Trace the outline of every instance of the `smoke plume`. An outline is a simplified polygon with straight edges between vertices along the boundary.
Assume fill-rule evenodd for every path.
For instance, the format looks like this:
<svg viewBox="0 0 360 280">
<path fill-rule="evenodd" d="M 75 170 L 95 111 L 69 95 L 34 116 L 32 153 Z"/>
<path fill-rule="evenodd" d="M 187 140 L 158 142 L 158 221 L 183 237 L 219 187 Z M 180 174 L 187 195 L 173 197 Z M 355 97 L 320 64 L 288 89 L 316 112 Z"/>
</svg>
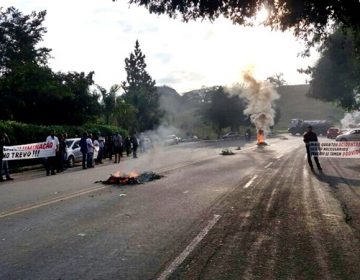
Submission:
<svg viewBox="0 0 360 280">
<path fill-rule="evenodd" d="M 340 121 L 342 126 L 342 128 L 346 128 L 357 127 L 360 125 L 360 113 L 359 111 L 355 111 L 351 113 L 345 113 L 344 118 Z"/>
<path fill-rule="evenodd" d="M 251 122 L 255 125 L 258 130 L 261 129 L 266 132 L 268 132 L 271 126 L 274 125 L 274 119 L 275 115 L 274 102 L 275 100 L 279 99 L 279 95 L 270 83 L 258 81 L 253 77 L 251 71 L 247 71 L 243 73 L 243 79 L 245 83 L 245 88 L 241 89 L 237 86 L 233 87 L 229 92 L 233 94 L 237 92 L 240 96 L 242 98 L 246 101 L 247 105 L 243 113 L 250 117 Z"/>
</svg>

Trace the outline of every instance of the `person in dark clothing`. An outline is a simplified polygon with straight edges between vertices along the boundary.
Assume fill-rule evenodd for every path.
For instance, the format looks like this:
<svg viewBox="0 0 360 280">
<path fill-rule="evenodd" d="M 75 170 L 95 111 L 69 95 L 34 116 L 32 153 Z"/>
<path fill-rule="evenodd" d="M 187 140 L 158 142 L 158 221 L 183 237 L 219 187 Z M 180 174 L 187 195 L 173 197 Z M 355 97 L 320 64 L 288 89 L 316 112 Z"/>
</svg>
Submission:
<svg viewBox="0 0 360 280">
<path fill-rule="evenodd" d="M 88 136 L 86 132 L 84 132 L 79 144 L 80 146 L 80 150 L 82 154 L 82 168 L 84 169 L 88 168 L 86 167 L 87 159 L 87 151 L 88 153 L 87 144 L 87 140 Z"/>
<path fill-rule="evenodd" d="M 120 163 L 120 159 L 122 154 L 122 149 L 123 141 L 122 136 L 118 133 L 116 133 L 112 138 L 113 143 L 114 151 L 115 158 L 114 163 Z"/>
<path fill-rule="evenodd" d="M 4 181 L 3 176 L 3 171 L 6 178 L 6 180 L 13 180 L 12 176 L 11 178 L 9 172 L 8 161 L 3 159 L 4 157 L 4 155 L 3 150 L 4 146 L 8 146 L 10 145 L 10 141 L 6 133 L 4 131 L 0 136 L 0 181 Z"/>
<path fill-rule="evenodd" d="M 306 147 L 307 157 L 309 165 L 312 170 L 314 169 L 313 164 L 311 158 L 310 146 L 310 142 L 318 142 L 317 134 L 312 131 L 312 126 L 308 126 L 308 130 L 304 135 L 304 140 Z M 314 160 L 317 166 L 318 170 L 322 170 L 317 156 L 314 156 Z"/>
<path fill-rule="evenodd" d="M 61 134 L 59 138 L 59 148 L 58 161 L 58 165 L 57 172 L 61 172 L 64 171 L 65 167 L 66 157 L 66 141 L 65 143 L 66 138 L 65 134 Z"/>
<path fill-rule="evenodd" d="M 247 128 L 245 134 L 245 141 L 249 142 L 251 139 L 251 129 L 249 128 Z"/>
<path fill-rule="evenodd" d="M 131 152 L 131 143 L 130 138 L 131 137 L 127 136 L 124 141 L 124 145 L 126 152 L 128 158 Z"/>
<path fill-rule="evenodd" d="M 113 154 L 113 145 L 112 136 L 107 136 L 105 139 L 105 155 L 107 156 L 104 156 L 109 158 L 109 160 L 112 160 Z"/>
<path fill-rule="evenodd" d="M 130 138 L 130 141 L 132 146 L 133 154 L 133 158 L 137 158 L 137 151 L 138 145 L 138 141 L 137 137 L 133 134 Z"/>
</svg>

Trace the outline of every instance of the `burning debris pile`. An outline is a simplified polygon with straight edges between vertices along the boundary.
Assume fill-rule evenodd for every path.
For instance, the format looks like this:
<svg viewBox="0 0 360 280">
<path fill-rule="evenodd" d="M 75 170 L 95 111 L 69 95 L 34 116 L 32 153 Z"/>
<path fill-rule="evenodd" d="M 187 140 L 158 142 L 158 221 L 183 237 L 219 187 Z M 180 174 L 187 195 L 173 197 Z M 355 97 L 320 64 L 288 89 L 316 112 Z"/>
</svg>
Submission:
<svg viewBox="0 0 360 280">
<path fill-rule="evenodd" d="M 267 145 L 267 143 L 265 141 L 264 131 L 262 129 L 258 129 L 257 136 L 257 145 Z"/>
<path fill-rule="evenodd" d="M 275 110 L 274 109 L 274 101 L 280 97 L 274 89 L 271 84 L 264 82 L 258 81 L 252 76 L 251 72 L 248 71 L 243 74 L 243 78 L 248 87 L 245 91 L 241 91 L 240 96 L 246 100 L 247 104 L 244 114 L 249 116 L 252 123 L 256 126 L 257 132 L 257 145 L 268 145 L 265 141 L 265 135 L 270 131 L 270 127 L 274 125 Z"/>
<path fill-rule="evenodd" d="M 114 174 L 110 176 L 107 180 L 103 181 L 97 181 L 94 183 L 101 183 L 111 185 L 130 185 L 141 184 L 162 178 L 164 176 L 151 171 L 142 173 L 140 175 L 134 172 L 128 173 L 130 174 L 125 174 L 121 175 L 119 171 Z"/>
</svg>

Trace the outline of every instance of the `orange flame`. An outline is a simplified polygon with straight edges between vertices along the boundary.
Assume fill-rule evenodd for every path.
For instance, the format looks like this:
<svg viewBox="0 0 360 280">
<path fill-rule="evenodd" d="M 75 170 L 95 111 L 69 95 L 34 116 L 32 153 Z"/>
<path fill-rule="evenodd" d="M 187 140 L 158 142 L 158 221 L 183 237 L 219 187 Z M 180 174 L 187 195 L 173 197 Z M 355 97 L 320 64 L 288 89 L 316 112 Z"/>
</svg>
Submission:
<svg viewBox="0 0 360 280">
<path fill-rule="evenodd" d="M 113 174 L 111 175 L 115 177 L 120 177 L 121 176 L 121 172 L 120 171 L 117 171 Z"/>
<path fill-rule="evenodd" d="M 265 140 L 264 135 L 264 131 L 261 129 L 259 129 L 257 135 L 257 140 L 258 144 L 264 144 Z"/>
<path fill-rule="evenodd" d="M 134 172 L 134 171 L 127 174 L 123 174 L 119 171 L 117 171 L 113 174 L 112 174 L 108 180 L 108 183 L 113 184 L 127 185 L 132 184 L 138 184 L 137 177 L 140 175 L 136 172 Z"/>
<path fill-rule="evenodd" d="M 139 174 L 133 171 L 127 174 L 128 177 L 132 177 L 135 178 L 139 176 Z"/>
</svg>

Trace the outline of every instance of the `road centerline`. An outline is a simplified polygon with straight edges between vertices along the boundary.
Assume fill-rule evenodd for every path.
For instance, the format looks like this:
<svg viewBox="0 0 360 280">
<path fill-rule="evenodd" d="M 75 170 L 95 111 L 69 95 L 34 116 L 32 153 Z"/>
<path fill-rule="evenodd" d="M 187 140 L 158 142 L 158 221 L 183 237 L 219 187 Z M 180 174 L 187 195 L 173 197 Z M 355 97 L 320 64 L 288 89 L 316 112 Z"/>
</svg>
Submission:
<svg viewBox="0 0 360 280">
<path fill-rule="evenodd" d="M 0 215 L 0 219 L 9 216 L 21 213 L 35 209 L 62 201 L 63 201 L 76 197 L 93 192 L 101 190 L 107 188 L 104 186 L 100 186 L 102 187 L 97 187 L 89 189 L 82 190 L 74 193 L 70 193 L 70 194 L 55 198 L 43 201 L 43 202 L 35 204 L 17 208 L 7 211 L 1 212 Z"/>
</svg>

